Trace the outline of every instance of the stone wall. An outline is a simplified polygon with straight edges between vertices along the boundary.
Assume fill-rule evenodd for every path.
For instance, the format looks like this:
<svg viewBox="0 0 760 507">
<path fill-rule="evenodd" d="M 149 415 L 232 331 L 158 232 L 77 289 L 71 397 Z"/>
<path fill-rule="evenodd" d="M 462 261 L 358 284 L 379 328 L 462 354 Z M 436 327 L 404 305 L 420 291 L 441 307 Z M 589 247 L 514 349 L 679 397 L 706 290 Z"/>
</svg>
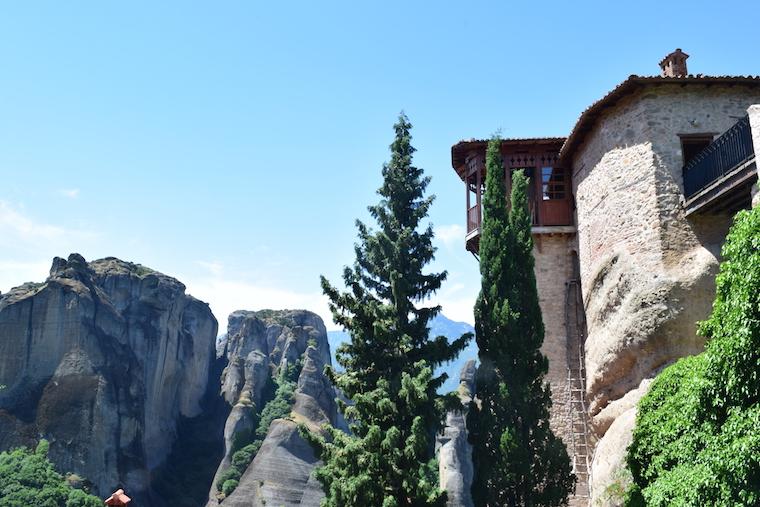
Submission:
<svg viewBox="0 0 760 507">
<path fill-rule="evenodd" d="M 755 151 L 757 160 L 757 154 L 760 154 L 760 104 L 755 104 L 749 107 L 748 112 L 752 134 L 754 151 Z M 754 207 L 760 205 L 760 164 L 755 163 L 758 174 L 758 180 L 753 187 L 752 192 L 752 206 Z"/>
<path fill-rule="evenodd" d="M 650 378 L 675 359 L 702 351 L 704 341 L 696 335 L 696 322 L 707 317 L 712 302 L 720 248 L 731 220 L 727 215 L 686 219 L 682 207 L 682 158 L 679 134 L 713 133 L 717 136 L 743 117 L 749 105 L 760 101 L 760 91 L 740 86 L 733 87 L 663 84 L 637 92 L 603 114 L 572 160 L 574 194 L 576 198 L 579 257 L 589 333 L 585 344 L 587 383 L 591 414 L 597 435 L 602 438 L 615 420 L 628 421 L 625 428 L 615 426 L 620 445 L 602 440 L 598 448 L 615 449 L 618 455 L 603 458 L 619 468 L 631 430 L 636 401 L 645 393 Z M 615 475 L 601 468 L 601 459 L 598 455 L 594 467 L 595 479 Z M 607 485 L 594 480 L 596 498 Z"/>
<path fill-rule="evenodd" d="M 575 237 L 565 234 L 542 234 L 533 236 L 536 280 L 545 331 L 544 341 L 541 351 L 549 359 L 549 370 L 546 380 L 550 383 L 552 394 L 551 424 L 553 431 L 567 442 L 569 424 L 566 403 L 567 359 L 567 332 L 565 324 L 565 299 L 566 283 L 572 276 L 571 252 Z"/>
</svg>

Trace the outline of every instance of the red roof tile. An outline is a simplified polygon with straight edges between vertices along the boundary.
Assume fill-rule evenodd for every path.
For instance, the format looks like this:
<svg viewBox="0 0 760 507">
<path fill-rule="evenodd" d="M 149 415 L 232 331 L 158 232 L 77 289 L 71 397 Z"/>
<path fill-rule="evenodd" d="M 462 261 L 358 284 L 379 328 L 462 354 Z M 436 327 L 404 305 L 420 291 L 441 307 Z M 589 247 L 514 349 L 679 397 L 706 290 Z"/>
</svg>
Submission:
<svg viewBox="0 0 760 507">
<path fill-rule="evenodd" d="M 622 98 L 646 86 L 665 84 L 675 84 L 688 85 L 692 84 L 707 85 L 737 85 L 760 86 L 760 76 L 705 76 L 700 74 L 681 77 L 644 76 L 632 75 L 604 96 L 582 112 L 571 133 L 563 145 L 560 154 L 561 163 L 566 163 L 574 150 L 583 142 L 587 133 L 592 130 L 600 114 L 606 109 L 613 106 Z"/>
</svg>

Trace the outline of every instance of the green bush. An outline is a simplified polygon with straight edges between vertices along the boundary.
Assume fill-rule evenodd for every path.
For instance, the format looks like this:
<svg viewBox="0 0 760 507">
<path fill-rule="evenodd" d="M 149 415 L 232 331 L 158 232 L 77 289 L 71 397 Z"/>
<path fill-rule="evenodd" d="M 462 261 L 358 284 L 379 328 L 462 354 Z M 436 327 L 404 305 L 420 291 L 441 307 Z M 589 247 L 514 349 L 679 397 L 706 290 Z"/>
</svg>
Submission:
<svg viewBox="0 0 760 507">
<path fill-rule="evenodd" d="M 238 480 L 231 479 L 226 481 L 225 481 L 222 487 L 222 493 L 226 496 L 230 495 L 236 488 L 238 485 Z"/>
<path fill-rule="evenodd" d="M 20 448 L 0 453 L 0 507 L 99 507 L 103 504 L 99 499 L 81 490 L 73 489 L 66 481 L 64 477 L 55 470 L 51 462 L 47 459 L 48 447 L 47 441 L 41 440 L 35 451 L 24 448 Z"/>
<path fill-rule="evenodd" d="M 260 448 L 262 443 L 262 440 L 257 440 L 234 453 L 231 460 L 232 466 L 245 468 L 250 464 Z"/>
<path fill-rule="evenodd" d="M 233 480 L 237 481 L 241 478 L 244 468 L 242 470 L 236 466 L 231 466 L 222 473 L 216 483 L 217 490 L 221 492 L 223 488 L 224 483 L 229 480 Z"/>
<path fill-rule="evenodd" d="M 662 372 L 653 383 L 650 391 L 640 402 L 637 423 L 626 461 L 633 477 L 633 485 L 627 494 L 627 506 L 717 506 L 760 505 L 760 208 L 738 213 L 722 251 L 724 259 L 716 282 L 717 294 L 710 318 L 700 324 L 699 332 L 709 340 L 703 354 L 682 359 Z"/>
</svg>

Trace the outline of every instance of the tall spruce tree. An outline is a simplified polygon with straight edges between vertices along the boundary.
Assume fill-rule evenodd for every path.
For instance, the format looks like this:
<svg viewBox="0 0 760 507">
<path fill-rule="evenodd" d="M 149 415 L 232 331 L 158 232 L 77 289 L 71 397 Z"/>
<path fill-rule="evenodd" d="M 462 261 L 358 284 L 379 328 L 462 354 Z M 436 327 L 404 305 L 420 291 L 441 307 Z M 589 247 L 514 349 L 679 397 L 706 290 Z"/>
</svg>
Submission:
<svg viewBox="0 0 760 507">
<path fill-rule="evenodd" d="M 535 279 L 531 222 L 527 200 L 528 179 L 520 170 L 513 175 L 510 207 L 506 205 L 505 173 L 500 154 L 501 139 L 495 138 L 488 143 L 485 192 L 479 254 L 482 284 L 475 308 L 475 324 L 480 363 L 476 376 L 477 401 L 471 404 L 467 422 L 470 440 L 473 445 L 474 476 L 472 488 L 474 502 L 478 506 L 554 506 L 564 504 L 575 480 L 565 446 L 549 427 L 550 390 L 543 380 L 549 364 L 539 349 L 543 342 L 544 332 Z"/>
<path fill-rule="evenodd" d="M 434 436 L 441 426 L 446 411 L 459 403 L 454 394 L 439 396 L 437 392 L 447 375 L 432 375 L 435 367 L 456 357 L 472 337 L 468 333 L 451 343 L 443 336 L 429 338 L 428 322 L 441 311 L 439 306 L 425 307 L 423 301 L 440 288 L 447 273 L 424 273 L 423 269 L 434 257 L 432 225 L 418 231 L 433 201 L 433 196 L 423 197 L 430 179 L 412 164 L 411 125 L 403 112 L 394 126 L 395 139 L 391 146 L 391 161 L 382 168 L 383 183 L 379 190 L 380 202 L 368 208 L 379 227 L 376 232 L 357 220 L 359 242 L 355 247 L 356 261 L 353 267 L 346 267 L 343 276 L 348 292 L 341 292 L 322 277 L 323 292 L 328 296 L 334 320 L 350 333 L 351 341 L 338 347 L 337 360 L 346 370 L 342 373 L 326 370 L 333 381 L 352 402 L 339 407 L 351 424 L 351 435 L 326 426 L 327 438 L 301 431 L 312 442 L 324 464 L 315 471 L 326 493 L 322 506 L 344 507 L 445 505 L 445 492 L 439 490 L 434 455 Z"/>
</svg>

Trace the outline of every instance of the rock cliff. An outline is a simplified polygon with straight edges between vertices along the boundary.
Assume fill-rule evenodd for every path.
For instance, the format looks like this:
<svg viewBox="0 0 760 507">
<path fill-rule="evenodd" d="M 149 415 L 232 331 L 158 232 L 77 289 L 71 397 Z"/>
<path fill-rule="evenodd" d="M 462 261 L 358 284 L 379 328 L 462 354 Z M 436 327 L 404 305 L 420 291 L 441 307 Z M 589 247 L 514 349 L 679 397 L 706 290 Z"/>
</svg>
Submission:
<svg viewBox="0 0 760 507">
<path fill-rule="evenodd" d="M 270 396 L 267 386 L 283 371 L 292 366 L 300 368 L 289 417 L 276 419 L 271 423 L 259 450 L 240 478 L 239 483 L 230 495 L 221 499 L 221 505 L 234 507 L 271 505 L 284 506 L 318 506 L 323 494 L 319 485 L 311 476 L 311 472 L 318 462 L 311 448 L 298 434 L 297 423 L 303 423 L 316 432 L 323 423 L 336 424 L 337 418 L 334 389 L 322 372 L 325 365 L 330 363 L 330 350 L 324 324 L 317 315 L 306 311 L 265 311 L 256 312 L 238 311 L 230 315 L 228 336 L 222 351 L 228 362 L 221 379 L 221 392 L 227 403 L 232 407 L 225 426 L 225 455 L 217 473 L 209 495 L 209 506 L 218 505 L 222 496 L 218 494 L 216 484 L 220 476 L 230 467 L 237 437 L 253 430 L 256 417 L 251 414 L 262 410 Z"/>
<path fill-rule="evenodd" d="M 471 492 L 473 476 L 472 447 L 468 442 L 468 437 L 466 425 L 466 408 L 474 396 L 475 386 L 476 361 L 471 359 L 462 366 L 460 376 L 459 395 L 463 405 L 463 409 L 459 411 L 454 411 L 447 414 L 444 430 L 437 438 L 439 469 L 440 488 L 446 490 L 448 495 L 447 507 L 473 507 Z"/>
<path fill-rule="evenodd" d="M 198 417 L 212 370 L 217 322 L 206 304 L 186 295 L 183 283 L 142 266 L 110 258 L 89 262 L 76 253 L 66 259 L 55 258 L 48 279 L 42 284 L 25 284 L 0 297 L 0 384 L 7 387 L 0 392 L 0 448 L 33 444 L 39 437 L 50 440 L 50 457 L 59 469 L 86 477 L 100 496 L 110 493 L 117 485 L 125 487 L 140 505 L 160 504 L 151 488 L 151 472 L 165 461 L 175 442 L 180 419 Z"/>
</svg>

